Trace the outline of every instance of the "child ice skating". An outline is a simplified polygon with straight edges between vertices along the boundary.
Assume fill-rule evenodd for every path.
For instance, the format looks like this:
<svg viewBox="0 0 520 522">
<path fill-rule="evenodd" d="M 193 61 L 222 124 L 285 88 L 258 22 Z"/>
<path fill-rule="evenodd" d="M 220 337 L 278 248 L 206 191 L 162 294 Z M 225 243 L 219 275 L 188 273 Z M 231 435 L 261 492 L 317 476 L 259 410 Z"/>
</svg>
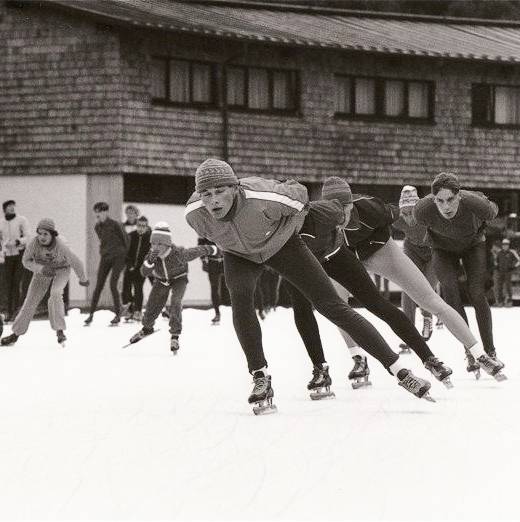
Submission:
<svg viewBox="0 0 520 522">
<path fill-rule="evenodd" d="M 218 250 L 216 246 L 204 245 L 191 248 L 186 248 L 178 246 L 173 243 L 169 226 L 166 222 L 160 222 L 155 225 L 150 238 L 151 247 L 141 268 L 142 277 L 154 276 L 154 281 L 142 321 L 143 328 L 131 338 L 129 344 L 134 344 L 154 332 L 154 324 L 166 303 L 169 295 L 171 295 L 169 314 L 169 322 L 171 339 L 170 346 L 172 353 L 176 354 L 179 349 L 179 339 L 182 329 L 182 301 L 188 282 L 188 262 L 203 256 L 216 255 Z"/>
<path fill-rule="evenodd" d="M 63 291 L 69 279 L 71 267 L 78 277 L 80 285 L 88 286 L 89 282 L 85 274 L 83 264 L 64 242 L 59 238 L 54 221 L 48 218 L 43 218 L 37 225 L 37 236 L 30 241 L 24 253 L 22 262 L 26 268 L 32 271 L 33 275 L 26 298 L 13 323 L 11 335 L 1 339 L 1 344 L 5 346 L 14 344 L 21 335 L 25 334 L 40 302 L 41 302 L 50 286 L 50 295 L 48 301 L 48 311 L 51 328 L 56 331 L 58 343 L 63 344 L 66 339 L 64 332 L 66 328 L 63 298 Z"/>
</svg>

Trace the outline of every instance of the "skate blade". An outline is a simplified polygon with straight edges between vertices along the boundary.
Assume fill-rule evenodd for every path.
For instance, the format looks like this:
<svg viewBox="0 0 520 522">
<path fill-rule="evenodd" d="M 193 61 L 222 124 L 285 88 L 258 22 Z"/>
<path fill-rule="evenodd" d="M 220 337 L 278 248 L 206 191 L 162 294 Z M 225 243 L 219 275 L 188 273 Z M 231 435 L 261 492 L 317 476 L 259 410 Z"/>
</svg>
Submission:
<svg viewBox="0 0 520 522">
<path fill-rule="evenodd" d="M 428 393 L 430 392 L 426 392 L 421 398 L 426 400 L 430 402 L 436 402 L 434 398 Z"/>
<path fill-rule="evenodd" d="M 473 372 L 476 380 L 479 380 L 481 376 L 480 370 L 477 370 Z"/>
<path fill-rule="evenodd" d="M 171 350 L 173 356 L 177 356 L 179 351 L 180 350 Z"/>
<path fill-rule="evenodd" d="M 399 355 L 402 355 L 411 354 L 411 349 L 401 349 L 401 352 L 400 350 Z"/>
<path fill-rule="evenodd" d="M 500 382 L 504 381 L 508 379 L 506 375 L 500 372 L 499 372 L 492 377 L 494 377 L 496 381 Z"/>
<path fill-rule="evenodd" d="M 331 399 L 335 398 L 335 393 L 329 390 L 321 390 L 317 389 L 310 393 L 310 397 L 312 400 L 316 400 Z"/>
<path fill-rule="evenodd" d="M 371 381 L 367 380 L 362 380 L 364 381 L 360 381 L 352 382 L 351 385 L 353 389 L 359 389 L 365 387 L 371 386 L 372 385 Z"/>
<path fill-rule="evenodd" d="M 277 413 L 277 407 L 274 405 L 270 404 L 266 404 L 264 405 L 260 405 L 253 407 L 253 413 L 257 416 L 271 414 Z"/>
<path fill-rule="evenodd" d="M 66 343 L 64 342 L 60 342 L 62 343 L 58 343 L 61 348 L 66 348 Z"/>
<path fill-rule="evenodd" d="M 448 389 L 452 389 L 454 387 L 449 377 L 447 377 L 441 381 L 444 386 Z"/>
</svg>

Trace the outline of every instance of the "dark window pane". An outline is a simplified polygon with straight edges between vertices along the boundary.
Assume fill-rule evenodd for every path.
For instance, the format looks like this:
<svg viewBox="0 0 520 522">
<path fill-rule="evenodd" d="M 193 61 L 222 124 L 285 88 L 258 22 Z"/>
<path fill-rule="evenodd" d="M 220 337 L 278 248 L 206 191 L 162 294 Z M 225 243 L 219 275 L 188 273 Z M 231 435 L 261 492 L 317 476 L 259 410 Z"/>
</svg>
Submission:
<svg viewBox="0 0 520 522">
<path fill-rule="evenodd" d="M 245 69 L 236 67 L 229 67 L 227 70 L 227 103 L 231 106 L 245 106 L 246 101 L 245 94 Z"/>
<path fill-rule="evenodd" d="M 251 68 L 249 72 L 249 107 L 255 109 L 269 109 L 269 89 L 268 74 L 267 70 L 261 69 Z"/>
<path fill-rule="evenodd" d="M 291 99 L 291 84 L 289 72 L 273 71 L 273 108 L 278 109 L 287 109 L 292 108 Z"/>
<path fill-rule="evenodd" d="M 165 59 L 153 58 L 151 64 L 151 75 L 152 97 L 154 98 L 165 99 L 167 95 L 166 88 L 167 62 Z"/>
<path fill-rule="evenodd" d="M 385 109 L 385 114 L 389 116 L 401 116 L 405 115 L 406 106 L 405 105 L 405 82 L 390 80 L 385 82 L 385 88 L 384 97 L 385 101 L 384 105 Z"/>
<path fill-rule="evenodd" d="M 480 124 L 493 122 L 492 112 L 491 85 L 477 84 L 472 86 L 472 117 L 473 123 Z"/>
<path fill-rule="evenodd" d="M 192 72 L 193 76 L 192 81 L 192 102 L 207 103 L 212 101 L 211 67 L 207 64 L 202 64 L 194 63 L 192 66 Z"/>
<path fill-rule="evenodd" d="M 172 60 L 170 63 L 170 100 L 175 102 L 186 103 L 190 102 L 189 78 L 190 68 L 189 61 Z"/>
<path fill-rule="evenodd" d="M 337 113 L 350 114 L 351 112 L 351 85 L 352 81 L 350 78 L 338 76 L 336 79 L 336 105 L 335 109 Z"/>
</svg>

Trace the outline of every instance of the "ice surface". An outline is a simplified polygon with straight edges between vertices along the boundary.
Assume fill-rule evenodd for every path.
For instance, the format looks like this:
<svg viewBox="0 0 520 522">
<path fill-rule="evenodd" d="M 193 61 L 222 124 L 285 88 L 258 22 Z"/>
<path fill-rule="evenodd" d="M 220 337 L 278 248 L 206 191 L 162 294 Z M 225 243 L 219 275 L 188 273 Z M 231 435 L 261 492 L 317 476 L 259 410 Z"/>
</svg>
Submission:
<svg viewBox="0 0 520 522">
<path fill-rule="evenodd" d="M 372 387 L 353 391 L 345 378 L 353 364 L 334 326 L 318 317 L 337 399 L 311 402 L 306 387 L 312 368 L 295 328 L 290 310 L 277 309 L 262 324 L 265 348 L 275 392 L 276 415 L 254 417 L 246 399 L 253 386 L 233 330 L 229 308 L 223 309 L 221 326 L 210 326 L 211 311 L 184 310 L 184 329 L 179 356 L 171 356 L 167 320 L 159 319 L 160 332 L 125 350 L 121 348 L 140 326 L 134 323 L 108 328 L 112 314 L 106 311 L 96 313 L 93 324 L 87 329 L 77 309 L 68 314 L 67 348 L 59 347 L 47 321 L 36 321 L 15 346 L 0 349 L 0 519 L 221 520 L 461 520 L 518 518 L 518 472 L 520 465 L 519 367 L 518 308 L 493 310 L 497 353 L 505 363 L 509 380 L 501 384 L 484 374 L 479 382 L 466 373 L 463 349 L 446 330 L 435 330 L 429 346 L 454 370 L 452 391 L 433 379 L 414 354 L 402 356 L 418 375 L 431 379 L 435 405 L 407 394 L 375 360 L 370 360 Z M 399 341 L 385 324 L 371 318 L 397 352 Z M 476 332 L 472 310 L 467 311 Z"/>
</svg>

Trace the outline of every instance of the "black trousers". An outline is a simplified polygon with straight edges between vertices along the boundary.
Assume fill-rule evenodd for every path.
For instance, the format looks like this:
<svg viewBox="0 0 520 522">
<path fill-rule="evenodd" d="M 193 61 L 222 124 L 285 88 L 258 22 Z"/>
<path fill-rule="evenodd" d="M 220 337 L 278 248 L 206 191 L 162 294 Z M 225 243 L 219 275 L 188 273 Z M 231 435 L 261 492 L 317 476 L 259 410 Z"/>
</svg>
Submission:
<svg viewBox="0 0 520 522">
<path fill-rule="evenodd" d="M 114 305 L 114 313 L 120 314 L 121 302 L 117 286 L 117 285 L 121 272 L 125 265 L 125 256 L 120 256 L 118 257 L 101 257 L 101 258 L 98 268 L 97 279 L 91 302 L 90 313 L 92 314 L 96 311 L 100 296 L 109 273 L 111 272 L 110 283 L 110 288 Z"/>
<path fill-rule="evenodd" d="M 298 236 L 294 235 L 278 252 L 264 263 L 271 267 L 301 292 L 314 306 L 316 310 L 336 325 L 349 333 L 355 341 L 371 355 L 375 357 L 387 368 L 395 362 L 398 358 L 374 327 L 340 298 L 319 262 Z M 257 280 L 262 271 L 262 265 L 228 253 L 224 253 L 224 266 L 226 282 L 230 291 L 234 325 L 238 338 L 246 357 L 249 371 L 252 372 L 267 365 L 263 350 L 261 331 L 254 307 L 254 293 Z M 321 345 L 312 347 L 311 359 L 315 365 L 326 362 Z"/>
<path fill-rule="evenodd" d="M 24 273 L 24 269 L 22 263 L 23 254 L 22 253 L 12 256 L 5 256 L 4 269 L 4 286 L 6 293 L 6 310 L 9 318 L 12 320 L 16 311 L 23 301 L 21 298 L 21 286 Z"/>
<path fill-rule="evenodd" d="M 424 340 L 415 327 L 402 311 L 385 298 L 378 290 L 364 266 L 350 249 L 343 245 L 340 250 L 322 265 L 327 274 L 345 288 L 369 311 L 387 323 L 398 336 L 424 361 L 433 354 Z M 293 304 L 295 323 L 310 356 L 314 349 L 313 346 L 321 344 L 317 322 L 314 315 L 311 303 L 299 292 L 293 286 L 290 290 Z"/>
<path fill-rule="evenodd" d="M 477 322 L 484 349 L 488 354 L 495 352 L 492 329 L 492 317 L 486 294 L 486 283 L 488 278 L 486 244 L 482 242 L 460 253 L 456 253 L 433 249 L 433 263 L 436 274 L 441 284 L 443 299 L 453 308 L 468 322 L 464 309 L 458 278 L 461 261 L 466 274 L 467 281 L 466 286 L 469 299 L 474 308 Z"/>
<path fill-rule="evenodd" d="M 127 267 L 125 270 L 123 277 L 123 282 L 122 301 L 124 305 L 131 304 L 130 311 L 135 312 L 139 312 L 142 310 L 143 300 L 143 288 L 145 280 L 138 268 L 131 269 Z"/>
<path fill-rule="evenodd" d="M 224 278 L 223 263 L 215 261 L 208 261 L 208 275 L 210 284 L 212 305 L 216 314 L 219 314 L 219 307 L 222 303 L 222 286 L 224 283 Z"/>
</svg>

